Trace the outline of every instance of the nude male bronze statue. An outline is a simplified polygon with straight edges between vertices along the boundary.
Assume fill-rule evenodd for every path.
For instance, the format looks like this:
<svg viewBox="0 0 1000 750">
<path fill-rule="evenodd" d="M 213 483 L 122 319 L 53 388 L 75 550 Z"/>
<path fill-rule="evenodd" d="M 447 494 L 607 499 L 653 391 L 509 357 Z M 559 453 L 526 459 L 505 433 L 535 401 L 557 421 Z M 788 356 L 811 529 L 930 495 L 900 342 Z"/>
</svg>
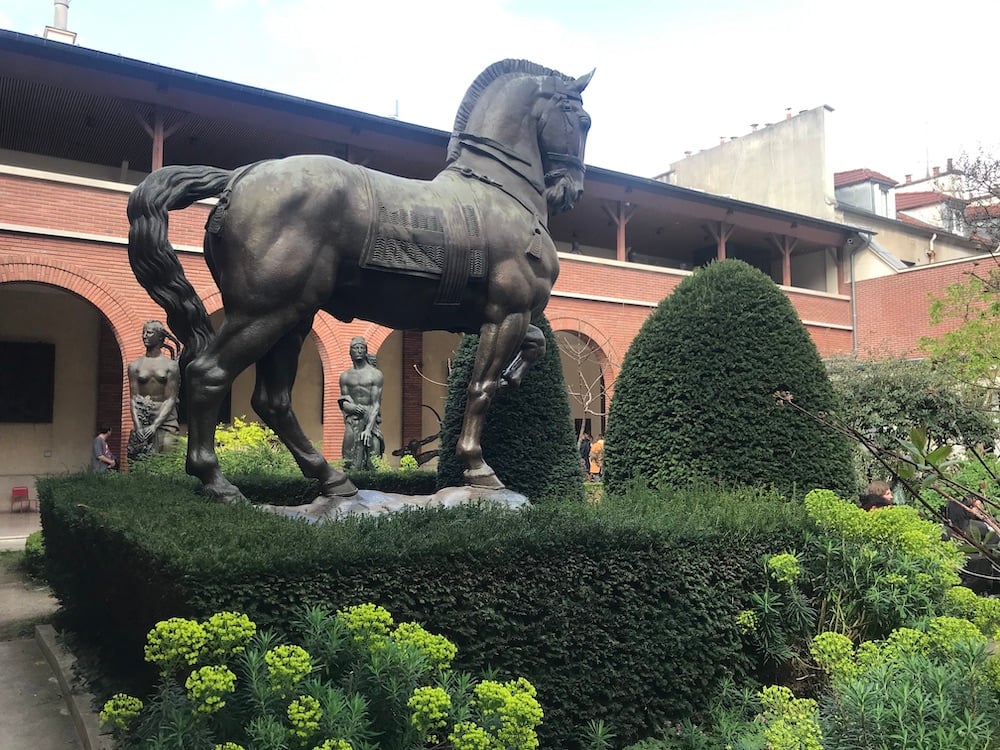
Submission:
<svg viewBox="0 0 1000 750">
<path fill-rule="evenodd" d="M 295 378 L 298 353 L 319 309 L 347 322 L 359 318 L 397 329 L 467 332 L 480 335 L 457 452 L 469 485 L 500 489 L 504 485 L 484 459 L 480 439 L 487 408 L 499 388 L 517 385 L 546 348 L 543 334 L 529 323 L 532 313 L 544 309 L 559 271 L 556 249 L 547 227 L 548 213 L 571 209 L 583 193 L 585 141 L 591 120 L 582 106 L 582 94 L 593 73 L 576 79 L 524 60 L 505 60 L 489 66 L 470 86 L 456 116 L 445 169 L 430 182 L 385 175 L 329 156 L 294 156 L 229 170 L 206 166 L 167 166 L 151 174 L 131 194 L 128 205 L 130 261 L 137 280 L 166 312 L 169 326 L 185 345 L 181 361 L 189 407 L 188 472 L 202 479 L 204 492 L 221 501 L 242 500 L 241 492 L 221 474 L 214 448 L 215 421 L 220 402 L 239 373 L 256 361 L 257 381 L 251 405 L 288 447 L 304 474 L 319 481 L 322 498 L 347 498 L 358 492 L 346 475 L 330 466 L 305 436 L 291 408 L 290 390 Z M 167 237 L 168 212 L 212 196 L 220 196 L 206 226 L 204 255 L 222 296 L 227 317 L 216 333 L 200 299 L 186 278 Z"/>
<path fill-rule="evenodd" d="M 341 374 L 340 379 L 341 395 L 337 402 L 344 415 L 345 429 L 342 452 L 346 468 L 368 470 L 373 468 L 372 458 L 382 456 L 384 452 L 384 440 L 380 429 L 381 417 L 380 410 L 384 378 L 382 372 L 377 369 L 374 356 L 368 353 L 367 343 L 363 337 L 354 337 L 349 344 L 352 367 Z"/>
</svg>

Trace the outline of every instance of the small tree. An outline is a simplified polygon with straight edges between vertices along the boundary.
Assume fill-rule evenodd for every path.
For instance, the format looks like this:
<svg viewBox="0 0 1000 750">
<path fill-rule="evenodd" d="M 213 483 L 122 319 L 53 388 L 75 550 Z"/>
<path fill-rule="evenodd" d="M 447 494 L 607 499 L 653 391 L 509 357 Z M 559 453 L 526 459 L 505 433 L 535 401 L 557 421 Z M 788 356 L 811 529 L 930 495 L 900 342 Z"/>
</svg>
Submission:
<svg viewBox="0 0 1000 750">
<path fill-rule="evenodd" d="M 795 399 L 822 411 L 835 407 L 835 396 L 814 344 L 788 299 L 768 277 L 740 260 L 711 263 L 684 281 L 649 317 L 627 351 L 611 405 L 605 452 L 605 488 L 619 493 L 633 475 L 653 484 L 674 484 L 705 478 L 728 483 L 773 485 L 782 490 L 825 488 L 852 494 L 855 488 L 849 443 L 795 410 L 778 408 L 773 394 L 778 391 L 791 391 Z"/>
<path fill-rule="evenodd" d="M 930 310 L 931 325 L 951 328 L 940 335 L 921 339 L 920 346 L 930 357 L 938 368 L 962 388 L 965 395 L 983 408 L 993 408 L 1000 390 L 1000 267 L 994 258 L 992 265 L 969 273 L 966 280 L 946 287 L 942 295 L 932 299 Z"/>
<path fill-rule="evenodd" d="M 862 361 L 852 358 L 841 358 L 827 362 L 827 368 L 841 404 L 840 415 L 844 422 L 866 436 L 880 448 L 897 448 L 899 440 L 908 438 L 913 427 L 924 427 L 929 438 L 936 444 L 951 443 L 970 445 L 992 443 L 996 428 L 993 415 L 964 400 L 962 391 L 949 376 L 925 360 L 892 359 L 879 361 Z"/>
<path fill-rule="evenodd" d="M 581 405 L 583 417 L 575 439 L 579 445 L 586 428 L 587 417 L 597 417 L 602 423 L 607 414 L 608 391 L 605 376 L 606 366 L 620 364 L 612 359 L 613 347 L 607 335 L 600 341 L 596 341 L 583 331 L 583 320 L 567 321 L 571 327 L 559 330 L 555 335 L 564 363 L 570 402 Z"/>
<path fill-rule="evenodd" d="M 533 501 L 557 497 L 583 500 L 583 486 L 579 455 L 576 449 L 568 398 L 557 344 L 547 319 L 539 313 L 531 321 L 543 331 L 546 341 L 546 352 L 531 369 L 520 386 L 497 394 L 487 413 L 482 438 L 483 456 L 507 487 L 523 494 Z M 454 453 L 461 430 L 467 399 L 467 389 L 473 367 L 479 336 L 467 335 L 462 339 L 452 364 L 441 434 L 441 453 L 438 464 L 438 487 L 463 485 L 463 469 Z"/>
</svg>

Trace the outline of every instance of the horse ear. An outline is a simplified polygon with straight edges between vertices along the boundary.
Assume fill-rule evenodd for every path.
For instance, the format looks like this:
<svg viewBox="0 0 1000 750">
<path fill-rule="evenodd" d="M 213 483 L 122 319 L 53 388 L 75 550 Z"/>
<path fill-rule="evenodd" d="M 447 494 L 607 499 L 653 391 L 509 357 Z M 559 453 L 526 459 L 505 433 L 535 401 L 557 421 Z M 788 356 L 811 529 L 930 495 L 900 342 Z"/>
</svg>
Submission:
<svg viewBox="0 0 1000 750">
<path fill-rule="evenodd" d="M 570 88 L 578 93 L 582 93 L 590 82 L 596 70 L 596 68 L 585 75 L 575 80 L 570 86 Z"/>
</svg>

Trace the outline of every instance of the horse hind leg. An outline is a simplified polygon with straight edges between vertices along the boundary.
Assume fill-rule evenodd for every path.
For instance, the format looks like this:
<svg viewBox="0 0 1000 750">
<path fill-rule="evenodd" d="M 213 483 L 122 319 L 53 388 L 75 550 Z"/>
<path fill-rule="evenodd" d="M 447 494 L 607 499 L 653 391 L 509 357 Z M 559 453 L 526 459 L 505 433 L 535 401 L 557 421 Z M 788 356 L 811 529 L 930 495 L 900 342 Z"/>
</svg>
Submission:
<svg viewBox="0 0 1000 750">
<path fill-rule="evenodd" d="M 221 472 L 215 450 L 215 430 L 219 408 L 223 398 L 231 386 L 233 377 L 217 366 L 217 356 L 210 352 L 199 354 L 188 366 L 185 375 L 185 397 L 188 401 L 188 446 L 186 464 L 186 472 L 202 481 L 202 493 L 219 502 L 245 502 L 246 498 Z"/>
<path fill-rule="evenodd" d="M 236 376 L 264 355 L 287 330 L 289 324 L 278 318 L 254 318 L 227 312 L 226 320 L 204 351 L 194 358 L 187 368 L 185 375 L 185 390 L 189 406 L 187 472 L 201 480 L 203 493 L 220 502 L 246 502 L 245 496 L 222 474 L 215 450 L 215 430 L 220 403 L 229 391 Z"/>
<path fill-rule="evenodd" d="M 304 476 L 315 479 L 320 483 L 322 497 L 341 498 L 357 495 L 357 489 L 345 474 L 332 468 L 304 433 L 293 410 L 291 393 L 297 373 L 298 359 L 302 345 L 312 326 L 312 320 L 308 319 L 284 336 L 257 362 L 257 379 L 251 403 L 255 411 L 278 436 L 290 451 Z"/>
<path fill-rule="evenodd" d="M 457 458 L 467 466 L 463 475 L 467 483 L 474 486 L 501 489 L 505 486 L 483 458 L 481 439 L 486 412 L 499 386 L 501 370 L 510 362 L 521 345 L 530 322 L 530 316 L 527 312 L 507 315 L 499 324 L 487 323 L 482 327 L 474 365 L 467 391 L 467 400 L 462 429 L 456 447 Z"/>
</svg>

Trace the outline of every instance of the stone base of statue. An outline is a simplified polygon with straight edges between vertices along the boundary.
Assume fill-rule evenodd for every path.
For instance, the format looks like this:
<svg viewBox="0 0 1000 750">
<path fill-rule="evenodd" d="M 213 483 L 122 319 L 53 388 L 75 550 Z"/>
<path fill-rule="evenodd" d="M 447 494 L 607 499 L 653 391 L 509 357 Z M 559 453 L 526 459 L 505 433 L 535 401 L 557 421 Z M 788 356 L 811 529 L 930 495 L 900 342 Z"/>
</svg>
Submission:
<svg viewBox="0 0 1000 750">
<path fill-rule="evenodd" d="M 489 504 L 514 510 L 531 506 L 525 496 L 507 489 L 498 490 L 478 487 L 465 486 L 444 488 L 431 495 L 405 495 L 362 489 L 354 496 L 337 500 L 321 497 L 311 503 L 295 506 L 259 505 L 262 510 L 296 519 L 301 519 L 314 523 L 338 520 L 350 516 L 382 516 L 407 510 L 430 508 L 449 508 L 467 505 Z"/>
</svg>

